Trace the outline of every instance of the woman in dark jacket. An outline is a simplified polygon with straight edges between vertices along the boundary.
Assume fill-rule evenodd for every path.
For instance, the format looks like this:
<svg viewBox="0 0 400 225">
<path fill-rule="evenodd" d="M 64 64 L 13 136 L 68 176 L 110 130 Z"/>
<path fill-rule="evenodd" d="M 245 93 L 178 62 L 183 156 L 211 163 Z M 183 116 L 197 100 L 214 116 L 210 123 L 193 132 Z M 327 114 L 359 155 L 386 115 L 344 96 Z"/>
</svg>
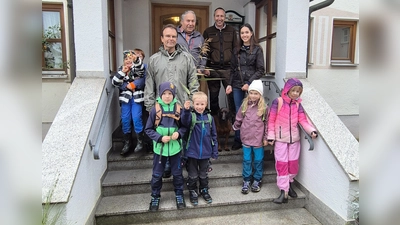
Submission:
<svg viewBox="0 0 400 225">
<path fill-rule="evenodd" d="M 254 80 L 260 79 L 264 75 L 265 71 L 264 62 L 264 55 L 262 49 L 259 45 L 257 41 L 252 28 L 250 24 L 246 23 L 240 27 L 240 40 L 237 47 L 234 48 L 233 53 L 234 54 L 231 59 L 231 69 L 230 80 L 228 81 L 228 85 L 226 89 L 226 94 L 233 92 L 233 94 L 236 112 L 238 112 L 240 106 L 248 90 L 250 83 Z M 239 131 L 235 131 L 235 141 L 232 150 L 241 148 L 240 133 Z"/>
</svg>

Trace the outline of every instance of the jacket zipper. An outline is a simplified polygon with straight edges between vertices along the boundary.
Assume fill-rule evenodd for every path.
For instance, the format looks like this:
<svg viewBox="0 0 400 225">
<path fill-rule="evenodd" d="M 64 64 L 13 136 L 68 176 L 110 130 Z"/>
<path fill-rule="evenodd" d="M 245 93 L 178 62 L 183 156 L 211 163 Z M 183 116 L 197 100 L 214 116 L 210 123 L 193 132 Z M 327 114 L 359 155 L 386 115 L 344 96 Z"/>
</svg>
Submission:
<svg viewBox="0 0 400 225">
<path fill-rule="evenodd" d="M 290 137 L 289 135 L 290 139 L 290 143 L 292 143 L 292 134 L 291 129 L 292 131 L 291 126 L 291 107 L 292 101 L 291 99 L 289 106 L 289 133 Z"/>
</svg>

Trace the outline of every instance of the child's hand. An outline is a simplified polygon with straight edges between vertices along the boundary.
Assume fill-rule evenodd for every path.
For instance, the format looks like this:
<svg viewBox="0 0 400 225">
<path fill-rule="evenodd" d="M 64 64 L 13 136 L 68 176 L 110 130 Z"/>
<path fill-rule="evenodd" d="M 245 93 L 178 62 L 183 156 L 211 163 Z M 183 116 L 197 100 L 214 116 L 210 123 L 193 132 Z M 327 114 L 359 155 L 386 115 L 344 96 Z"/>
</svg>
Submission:
<svg viewBox="0 0 400 225">
<path fill-rule="evenodd" d="M 179 136 L 179 133 L 178 132 L 174 132 L 171 137 L 173 141 L 174 140 L 177 140 Z"/>
<path fill-rule="evenodd" d="M 318 136 L 317 132 L 313 131 L 312 133 L 311 131 L 311 137 L 314 139 L 318 137 Z"/>
<path fill-rule="evenodd" d="M 162 139 L 163 144 L 164 143 L 168 143 L 171 139 L 171 137 L 169 136 L 163 136 Z"/>
<path fill-rule="evenodd" d="M 263 146 L 267 146 L 268 145 L 268 141 L 267 140 L 263 140 Z"/>
<path fill-rule="evenodd" d="M 127 57 L 133 61 L 131 62 L 136 62 L 137 58 L 138 57 L 134 54 L 131 54 Z"/>
<path fill-rule="evenodd" d="M 127 73 L 130 69 L 131 68 L 127 66 L 123 66 L 122 71 L 122 72 Z"/>
<path fill-rule="evenodd" d="M 274 144 L 274 140 L 270 140 L 269 139 L 268 144 L 273 145 Z"/>
<path fill-rule="evenodd" d="M 185 101 L 184 106 L 184 107 L 186 110 L 190 109 L 191 102 L 192 101 L 189 100 Z"/>
<path fill-rule="evenodd" d="M 135 82 L 130 82 L 129 84 L 128 82 L 127 88 L 133 91 L 134 91 L 136 87 L 134 83 Z"/>
</svg>

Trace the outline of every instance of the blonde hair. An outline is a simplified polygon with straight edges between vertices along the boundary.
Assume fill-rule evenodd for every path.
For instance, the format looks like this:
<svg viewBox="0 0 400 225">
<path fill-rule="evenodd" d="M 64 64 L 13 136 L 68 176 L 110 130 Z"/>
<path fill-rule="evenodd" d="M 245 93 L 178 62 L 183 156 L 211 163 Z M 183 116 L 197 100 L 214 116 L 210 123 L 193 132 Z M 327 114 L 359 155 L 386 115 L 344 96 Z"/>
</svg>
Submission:
<svg viewBox="0 0 400 225">
<path fill-rule="evenodd" d="M 205 99 L 206 101 L 208 100 L 208 96 L 203 92 L 202 91 L 198 91 L 198 92 L 193 93 L 192 100 L 193 102 L 197 100 L 198 99 Z"/>
<path fill-rule="evenodd" d="M 258 107 L 257 116 L 258 116 L 262 117 L 266 112 L 266 106 L 267 106 L 264 99 L 262 95 L 261 94 L 258 103 Z M 244 115 L 247 110 L 248 106 L 249 96 L 247 96 L 243 101 L 241 107 L 242 105 L 242 114 Z"/>
</svg>

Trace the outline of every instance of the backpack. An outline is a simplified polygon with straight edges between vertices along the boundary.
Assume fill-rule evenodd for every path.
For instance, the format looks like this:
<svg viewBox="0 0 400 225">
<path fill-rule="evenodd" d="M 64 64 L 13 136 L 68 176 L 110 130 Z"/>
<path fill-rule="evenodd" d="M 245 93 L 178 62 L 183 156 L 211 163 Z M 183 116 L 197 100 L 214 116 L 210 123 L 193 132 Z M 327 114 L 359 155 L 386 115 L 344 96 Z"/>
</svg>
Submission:
<svg viewBox="0 0 400 225">
<path fill-rule="evenodd" d="M 198 123 L 202 123 L 204 127 L 204 123 L 209 123 L 211 126 L 212 120 L 212 116 L 208 113 L 207 112 L 208 120 L 204 121 L 205 120 L 199 121 L 198 122 L 195 112 L 191 112 L 192 119 L 191 121 L 191 125 L 189 130 L 189 134 L 186 144 L 186 150 L 188 146 L 190 141 L 192 130 L 193 132 L 194 126 Z M 211 140 L 212 145 L 214 145 L 214 143 L 212 139 Z"/>
<path fill-rule="evenodd" d="M 155 102 L 156 117 L 155 120 L 154 124 L 155 128 L 157 128 L 163 116 L 164 117 L 169 117 L 175 119 L 175 121 L 179 126 L 178 122 L 180 118 L 181 107 L 179 104 L 175 104 L 174 108 L 174 112 L 172 113 L 162 113 L 162 110 L 160 104 L 157 102 Z"/>
</svg>

